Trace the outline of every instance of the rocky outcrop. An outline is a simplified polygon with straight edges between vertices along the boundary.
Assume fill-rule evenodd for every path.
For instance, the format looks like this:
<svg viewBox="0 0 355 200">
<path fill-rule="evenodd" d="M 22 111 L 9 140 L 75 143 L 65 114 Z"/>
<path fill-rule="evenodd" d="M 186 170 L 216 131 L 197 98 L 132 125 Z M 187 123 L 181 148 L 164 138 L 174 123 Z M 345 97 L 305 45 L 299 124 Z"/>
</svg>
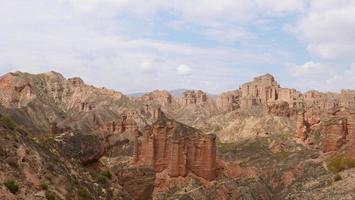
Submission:
<svg viewBox="0 0 355 200">
<path fill-rule="evenodd" d="M 136 122 L 131 118 L 133 117 L 127 117 L 127 115 L 122 115 L 120 118 L 114 121 L 112 121 L 106 124 L 106 130 L 108 133 L 115 134 L 121 134 L 126 132 L 132 135 L 136 133 L 138 130 L 138 126 Z"/>
<path fill-rule="evenodd" d="M 219 110 L 226 112 L 229 112 L 238 109 L 240 106 L 239 97 L 240 99 L 240 93 L 237 89 L 236 91 L 234 91 L 223 93 L 219 96 L 218 97 L 216 101 L 216 104 Z"/>
<path fill-rule="evenodd" d="M 203 104 L 207 102 L 207 94 L 204 92 L 200 90 L 194 91 L 196 90 L 188 90 L 183 93 L 183 97 L 182 102 L 183 100 L 183 105 L 197 104 L 198 105 Z"/>
<path fill-rule="evenodd" d="M 270 100 L 276 100 L 277 98 L 277 90 L 280 86 L 279 85 L 275 80 L 273 76 L 269 74 L 268 74 L 261 76 L 257 77 L 251 82 L 246 83 L 241 86 L 240 88 L 242 101 L 249 100 L 247 101 L 252 101 L 253 104 L 261 103 L 265 105 Z M 250 103 L 249 103 L 244 104 L 243 102 L 242 107 L 244 107 L 244 105 L 250 105 Z"/>
<path fill-rule="evenodd" d="M 25 80 L 13 73 L 9 73 L 11 74 L 7 74 L 0 77 L 0 101 L 3 106 L 20 108 L 26 106 L 33 100 L 37 97 L 36 96 L 33 90 L 33 88 L 30 82 L 26 80 Z"/>
<path fill-rule="evenodd" d="M 142 167 L 133 167 L 125 166 L 120 169 L 114 172 L 116 175 L 120 184 L 134 199 L 139 200 L 143 200 L 152 199 L 152 196 L 155 185 L 154 183 L 155 179 L 155 173 L 153 169 Z"/>
<path fill-rule="evenodd" d="M 323 148 L 323 152 L 337 151 L 338 150 L 346 143 L 346 138 L 348 134 L 347 126 L 347 122 L 346 118 L 342 118 L 334 117 L 324 122 L 324 135 Z"/>
<path fill-rule="evenodd" d="M 291 113 L 290 108 L 288 103 L 284 101 L 280 101 L 282 102 L 278 102 L 270 103 L 268 106 L 268 112 L 276 116 L 283 117 L 290 117 Z"/>
<path fill-rule="evenodd" d="M 167 91 L 163 90 L 164 91 L 156 90 L 147 94 L 146 94 L 138 99 L 138 101 L 142 102 L 145 104 L 152 104 L 156 103 L 159 105 L 164 106 L 168 105 L 172 103 L 172 98 L 171 94 Z"/>
<path fill-rule="evenodd" d="M 69 78 L 68 81 L 75 87 L 81 87 L 85 85 L 84 81 L 79 77 L 72 77 L 74 78 Z"/>
<path fill-rule="evenodd" d="M 333 93 L 324 93 L 317 91 L 312 90 L 307 92 L 303 95 L 304 99 L 305 106 L 308 108 L 316 108 L 324 111 L 335 108 L 339 106 L 339 97 L 337 94 Z"/>
<path fill-rule="evenodd" d="M 338 144 L 341 146 L 346 143 L 349 143 L 346 150 L 347 151 L 347 155 L 355 160 L 355 112 L 353 109 L 344 108 L 343 106 L 343 108 L 332 110 L 328 113 L 330 119 L 338 120 L 339 125 L 338 126 L 338 131 L 342 131 L 343 128 L 343 137 L 340 139 Z M 335 124 L 334 126 L 336 126 L 336 120 L 333 124 Z M 340 135 L 337 137 L 340 137 L 341 133 L 337 134 Z M 332 149 L 337 149 L 333 147 Z M 332 145 L 335 146 L 337 145 Z"/>
<path fill-rule="evenodd" d="M 340 96 L 340 106 L 347 108 L 355 108 L 355 91 L 353 90 L 342 90 Z"/>
<path fill-rule="evenodd" d="M 307 139 L 308 135 L 307 136 L 308 128 L 305 119 L 305 113 L 304 111 L 300 111 L 297 115 L 296 124 L 296 129 L 297 139 L 298 137 L 301 141 L 305 141 Z"/>
<path fill-rule="evenodd" d="M 93 163 L 99 160 L 105 153 L 105 149 L 103 144 L 98 136 L 93 134 L 70 133 L 65 133 L 56 137 L 59 142 L 60 141 L 58 145 L 60 150 L 63 155 L 70 159 L 74 159 L 81 162 L 81 164 L 86 165 Z"/>
<path fill-rule="evenodd" d="M 160 119 L 151 126 L 145 127 L 141 144 L 136 138 L 136 148 L 135 159 L 139 164 L 153 168 L 157 172 L 167 170 L 170 177 L 186 176 L 189 171 L 199 176 L 208 180 L 213 180 L 216 176 L 216 135 L 204 135 L 197 130 L 175 121 L 169 119 L 162 115 Z"/>
<path fill-rule="evenodd" d="M 282 88 L 278 88 L 277 91 L 277 100 L 282 102 L 286 102 L 288 103 L 290 108 L 302 108 L 303 106 L 303 104 L 302 93 L 296 90 L 297 89 Z"/>
</svg>

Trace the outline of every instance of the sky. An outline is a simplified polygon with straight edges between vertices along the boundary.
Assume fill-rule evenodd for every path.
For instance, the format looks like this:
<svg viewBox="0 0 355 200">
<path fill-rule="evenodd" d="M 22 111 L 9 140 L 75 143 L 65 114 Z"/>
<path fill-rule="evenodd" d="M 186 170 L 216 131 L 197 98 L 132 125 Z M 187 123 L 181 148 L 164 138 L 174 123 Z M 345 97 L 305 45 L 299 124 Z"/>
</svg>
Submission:
<svg viewBox="0 0 355 200">
<path fill-rule="evenodd" d="M 80 76 L 87 84 L 114 89 L 126 93 L 131 93 L 163 89 L 169 90 L 182 88 L 199 89 L 216 94 L 229 90 L 237 89 L 240 84 L 251 80 L 256 76 L 268 73 L 273 74 L 281 86 L 305 91 L 313 89 L 324 91 L 338 91 L 343 88 L 355 89 L 355 0 L 185 0 L 13 0 L 0 0 L 0 75 L 17 70 L 33 73 L 39 73 L 53 70 L 61 73 L 66 77 Z"/>
</svg>

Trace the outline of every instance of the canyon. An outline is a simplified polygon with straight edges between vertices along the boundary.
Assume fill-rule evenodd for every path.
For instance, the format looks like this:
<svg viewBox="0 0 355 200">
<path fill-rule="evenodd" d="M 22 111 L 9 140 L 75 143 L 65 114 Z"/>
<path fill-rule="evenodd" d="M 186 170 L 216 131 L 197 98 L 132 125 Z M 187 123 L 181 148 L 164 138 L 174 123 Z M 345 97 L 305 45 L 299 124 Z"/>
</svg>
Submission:
<svg viewBox="0 0 355 200">
<path fill-rule="evenodd" d="M 214 97 L 201 90 L 185 90 L 181 96 L 175 96 L 164 90 L 156 90 L 134 97 L 106 88 L 99 88 L 87 84 L 79 77 L 67 78 L 56 72 L 33 74 L 23 72 L 7 73 L 0 78 L 0 183 L 10 179 L 15 180 L 22 189 L 18 194 L 12 194 L 4 186 L 0 187 L 0 199 L 44 199 L 43 192 L 51 191 L 59 199 L 266 199 L 353 199 L 352 188 L 344 185 L 355 183 L 355 179 L 351 176 L 355 161 L 355 90 L 343 90 L 339 93 L 312 91 L 301 92 L 291 88 L 283 88 L 270 73 L 259 76 L 235 89 Z M 49 189 L 45 190 L 40 186 L 43 182 L 50 184 Z M 342 180 L 334 182 L 334 176 L 341 176 Z M 313 191 L 306 186 L 311 184 L 315 185 Z M 319 190 L 325 191 L 319 195 Z"/>
</svg>

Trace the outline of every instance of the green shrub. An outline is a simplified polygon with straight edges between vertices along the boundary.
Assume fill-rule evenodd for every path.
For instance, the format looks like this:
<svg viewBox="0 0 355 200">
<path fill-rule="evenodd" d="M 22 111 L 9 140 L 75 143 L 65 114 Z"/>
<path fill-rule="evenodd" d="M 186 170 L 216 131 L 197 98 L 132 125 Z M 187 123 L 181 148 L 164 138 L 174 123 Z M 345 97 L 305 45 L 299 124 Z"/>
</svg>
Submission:
<svg viewBox="0 0 355 200">
<path fill-rule="evenodd" d="M 9 118 L 5 117 L 0 117 L 0 123 L 7 128 L 11 130 L 15 130 L 16 126 L 14 122 L 12 122 Z"/>
<path fill-rule="evenodd" d="M 41 183 L 41 185 L 40 185 L 43 190 L 48 190 L 48 184 L 46 183 Z"/>
<path fill-rule="evenodd" d="M 78 193 L 79 199 L 82 200 L 86 200 L 90 199 L 90 194 L 87 192 L 88 191 L 83 188 L 79 188 Z"/>
<path fill-rule="evenodd" d="M 236 144 L 234 143 L 220 143 L 219 146 L 219 152 L 223 154 L 230 152 L 234 150 L 235 150 L 236 146 Z"/>
<path fill-rule="evenodd" d="M 337 181 L 343 180 L 342 179 L 342 178 L 338 173 L 334 178 L 335 183 Z"/>
<path fill-rule="evenodd" d="M 98 175 L 96 178 L 96 182 L 102 184 L 103 184 L 103 185 L 108 183 L 108 178 L 102 175 Z"/>
<path fill-rule="evenodd" d="M 100 174 L 103 176 L 111 180 L 112 179 L 112 175 L 110 171 L 106 170 L 107 171 L 104 171 Z"/>
<path fill-rule="evenodd" d="M 11 193 L 16 194 L 19 190 L 19 188 L 15 181 L 11 180 L 7 181 L 4 183 L 5 186 Z"/>
<path fill-rule="evenodd" d="M 334 173 L 336 173 L 346 169 L 354 168 L 355 166 L 355 160 L 348 158 L 343 155 L 339 156 L 338 156 L 331 159 L 327 164 L 328 169 Z"/>
<path fill-rule="evenodd" d="M 52 192 L 48 191 L 46 191 L 45 195 L 47 200 L 55 200 L 55 196 Z"/>
</svg>

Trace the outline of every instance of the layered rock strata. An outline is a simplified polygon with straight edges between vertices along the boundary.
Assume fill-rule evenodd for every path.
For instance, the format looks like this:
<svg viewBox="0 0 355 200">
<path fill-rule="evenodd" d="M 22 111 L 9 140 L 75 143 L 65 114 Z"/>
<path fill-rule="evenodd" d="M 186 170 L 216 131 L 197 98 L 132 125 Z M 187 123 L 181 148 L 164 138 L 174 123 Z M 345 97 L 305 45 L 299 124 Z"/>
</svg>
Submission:
<svg viewBox="0 0 355 200">
<path fill-rule="evenodd" d="M 186 176 L 190 172 L 208 180 L 214 180 L 216 176 L 216 137 L 214 134 L 206 135 L 195 129 L 175 121 L 169 119 L 162 115 L 161 118 L 150 126 L 145 127 L 141 143 L 139 143 L 137 137 L 135 147 L 136 151 L 135 155 L 135 159 L 140 165 L 147 166 L 158 172 L 160 172 L 166 169 L 171 177 Z"/>
</svg>

